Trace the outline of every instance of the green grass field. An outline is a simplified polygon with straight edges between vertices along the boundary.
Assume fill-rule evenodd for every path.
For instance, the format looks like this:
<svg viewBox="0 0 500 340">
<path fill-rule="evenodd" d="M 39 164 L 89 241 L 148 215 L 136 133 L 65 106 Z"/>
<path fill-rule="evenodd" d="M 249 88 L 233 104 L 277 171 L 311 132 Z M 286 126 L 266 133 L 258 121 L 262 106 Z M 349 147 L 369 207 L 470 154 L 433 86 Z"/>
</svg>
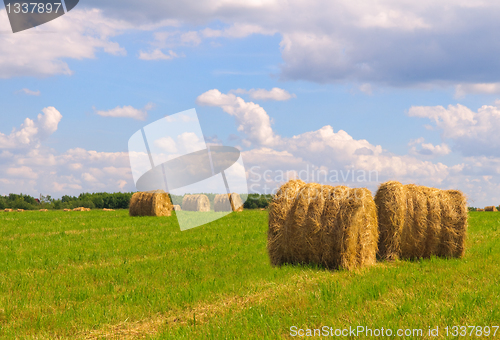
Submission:
<svg viewBox="0 0 500 340">
<path fill-rule="evenodd" d="M 383 263 L 355 272 L 338 271 L 332 272 L 318 268 L 298 266 L 270 267 L 266 251 L 267 211 L 249 211 L 229 215 L 208 225 L 181 232 L 175 218 L 129 217 L 127 211 L 51 212 L 0 213 L 0 339 L 98 339 L 102 338 L 119 339 L 240 339 L 290 338 L 290 327 L 315 329 L 325 326 L 342 329 L 351 327 L 364 326 L 374 329 L 423 329 L 425 339 L 429 327 L 438 328 L 442 337 L 445 326 L 500 326 L 500 213 L 471 212 L 468 245 L 465 258 L 448 260 L 435 258 L 429 260 Z M 494 328 L 488 338 L 500 338 L 500 330 L 493 336 Z"/>
</svg>

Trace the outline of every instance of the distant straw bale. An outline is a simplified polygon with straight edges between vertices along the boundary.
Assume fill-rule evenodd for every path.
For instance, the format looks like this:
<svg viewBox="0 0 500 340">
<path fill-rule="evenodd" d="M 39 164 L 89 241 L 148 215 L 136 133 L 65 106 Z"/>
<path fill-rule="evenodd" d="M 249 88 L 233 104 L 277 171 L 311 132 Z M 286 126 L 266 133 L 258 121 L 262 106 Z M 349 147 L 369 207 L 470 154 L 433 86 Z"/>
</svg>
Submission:
<svg viewBox="0 0 500 340">
<path fill-rule="evenodd" d="M 294 264 L 306 263 L 322 265 L 330 269 L 343 268 L 349 270 L 359 267 L 375 264 L 376 260 L 378 229 L 376 207 L 371 194 L 369 190 L 364 188 L 353 189 L 343 186 L 331 186 L 312 183 L 307 184 L 300 180 L 291 180 L 282 186 L 272 200 L 269 207 L 269 223 L 267 247 L 271 264 L 277 266 L 287 263 Z"/>
<path fill-rule="evenodd" d="M 17 212 L 23 212 L 26 210 L 22 209 L 17 209 Z"/>
<path fill-rule="evenodd" d="M 215 196 L 214 201 L 214 211 L 218 212 L 231 211 L 239 212 L 243 211 L 243 202 L 239 194 L 235 193 L 229 194 L 220 194 Z"/>
<path fill-rule="evenodd" d="M 155 190 L 157 191 L 142 192 L 138 192 L 133 195 L 130 201 L 129 216 L 171 216 L 171 212 L 173 208 L 169 195 L 169 194 L 162 190 Z"/>
<path fill-rule="evenodd" d="M 498 211 L 496 207 L 494 206 L 488 206 L 484 208 L 484 211 L 490 211 L 494 212 Z"/>
<path fill-rule="evenodd" d="M 83 211 L 81 212 L 86 211 L 91 211 L 91 209 L 89 208 L 79 207 L 72 210 L 75 211 Z"/>
<path fill-rule="evenodd" d="M 70 209 L 65 209 L 62 211 L 67 212 L 73 211 Z"/>
<path fill-rule="evenodd" d="M 181 206 L 179 205 L 173 205 L 174 212 L 175 211 L 182 211 Z"/>
<path fill-rule="evenodd" d="M 48 209 L 41 209 L 38 211 L 43 212 L 48 212 Z"/>
<path fill-rule="evenodd" d="M 485 210 L 481 208 L 477 208 L 476 211 L 485 211 Z"/>
<path fill-rule="evenodd" d="M 185 195 L 182 202 L 182 210 L 184 211 L 188 211 L 209 212 L 210 210 L 210 202 L 207 196 L 205 195 L 200 194 L 198 195 Z"/>
<path fill-rule="evenodd" d="M 3 211 L 8 212 L 13 212 L 13 209 L 6 209 Z"/>
<path fill-rule="evenodd" d="M 112 212 L 116 210 L 112 209 L 103 208 L 103 211 Z"/>
<path fill-rule="evenodd" d="M 466 199 L 462 192 L 455 190 L 443 190 L 410 184 L 404 185 L 395 181 L 389 181 L 381 185 L 376 193 L 375 200 L 377 206 L 380 236 L 379 241 L 379 256 L 384 259 L 395 259 L 402 258 L 407 259 L 428 258 L 432 255 L 446 257 L 462 257 L 465 251 L 465 242 L 468 224 L 467 220 L 468 216 Z"/>
</svg>

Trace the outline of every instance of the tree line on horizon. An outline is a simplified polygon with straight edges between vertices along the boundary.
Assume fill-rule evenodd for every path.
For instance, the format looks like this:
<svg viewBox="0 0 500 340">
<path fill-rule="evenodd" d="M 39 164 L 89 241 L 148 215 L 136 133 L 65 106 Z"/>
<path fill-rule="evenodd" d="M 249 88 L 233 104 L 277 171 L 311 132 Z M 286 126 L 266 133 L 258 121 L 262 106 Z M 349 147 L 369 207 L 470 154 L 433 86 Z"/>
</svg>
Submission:
<svg viewBox="0 0 500 340">
<path fill-rule="evenodd" d="M 0 210 L 9 209 L 22 209 L 27 210 L 50 209 L 54 210 L 71 209 L 81 207 L 93 209 L 128 209 L 133 192 L 129 193 L 83 193 L 78 196 L 73 196 L 65 195 L 58 199 L 54 199 L 49 195 L 40 197 L 40 199 L 36 199 L 30 195 L 20 194 L 11 194 L 4 196 L 0 196 Z M 271 195 L 249 194 L 247 200 L 244 204 L 244 209 L 250 209 L 267 208 L 272 197 Z M 181 205 L 182 201 L 182 196 L 170 195 L 172 203 Z M 216 194 L 206 194 L 212 203 Z"/>
</svg>

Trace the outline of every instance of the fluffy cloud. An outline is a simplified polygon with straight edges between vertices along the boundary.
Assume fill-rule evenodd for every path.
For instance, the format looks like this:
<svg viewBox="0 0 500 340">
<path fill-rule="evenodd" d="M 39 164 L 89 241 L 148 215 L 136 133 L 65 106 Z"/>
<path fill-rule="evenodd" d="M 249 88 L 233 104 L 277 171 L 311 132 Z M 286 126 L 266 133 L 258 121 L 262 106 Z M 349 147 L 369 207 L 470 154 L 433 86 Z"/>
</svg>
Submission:
<svg viewBox="0 0 500 340">
<path fill-rule="evenodd" d="M 422 156 L 426 157 L 443 156 L 451 153 L 451 149 L 449 147 L 445 142 L 440 145 L 434 145 L 430 143 L 424 143 L 424 138 L 418 138 L 420 139 L 410 141 L 409 146 L 411 145 L 410 154 Z"/>
<path fill-rule="evenodd" d="M 235 117 L 239 125 L 238 130 L 246 135 L 249 141 L 261 145 L 270 146 L 279 142 L 271 127 L 271 121 L 269 116 L 261 106 L 252 102 L 245 102 L 242 98 L 238 97 L 233 94 L 222 94 L 217 88 L 206 92 L 199 96 L 196 101 L 198 105 L 211 106 L 216 106 L 220 107 L 227 113 Z"/>
<path fill-rule="evenodd" d="M 19 129 L 14 129 L 8 136 L 0 132 L 0 149 L 11 149 L 31 147 L 38 147 L 41 141 L 55 132 L 62 117 L 59 111 L 52 107 L 47 107 L 42 110 L 43 114 L 38 114 L 36 122 L 29 118 L 26 118 L 24 122 Z"/>
<path fill-rule="evenodd" d="M 144 60 L 150 61 L 153 60 L 171 60 L 180 57 L 174 51 L 170 50 L 169 49 L 168 54 L 164 54 L 160 49 L 156 49 L 151 52 L 147 52 L 141 51 L 139 53 L 139 59 Z"/>
<path fill-rule="evenodd" d="M 323 0 L 312 3 L 304 0 L 284 1 L 280 0 L 248 1 L 225 0 L 160 2 L 155 0 L 137 2 L 99 1 L 91 0 L 61 18 L 29 31 L 0 37 L 0 78 L 27 75 L 46 76 L 56 74 L 71 74 L 66 58 L 77 59 L 94 58 L 97 51 L 118 55 L 125 54 L 125 50 L 110 38 L 129 30 L 162 29 L 155 33 L 150 51 L 139 51 L 139 58 L 145 60 L 169 60 L 182 56 L 172 47 L 181 46 L 197 46 L 205 39 L 241 39 L 253 34 L 282 36 L 280 46 L 282 55 L 281 78 L 286 79 L 325 82 L 353 81 L 359 83 L 402 85 L 426 83 L 459 84 L 457 95 L 468 93 L 497 93 L 500 45 L 494 35 L 500 28 L 500 6 L 494 2 L 478 2 L 447 0 L 438 3 L 434 1 L 386 0 L 360 4 L 346 0 L 333 1 Z M 0 30 L 9 31 L 6 13 L 4 9 L 0 13 Z M 175 27 L 175 31 L 162 31 L 167 27 Z M 363 85 L 361 90 L 369 93 L 370 89 Z M 36 34 L 44 31 L 57 33 Z"/>
<path fill-rule="evenodd" d="M 500 156 L 500 136 L 498 132 L 500 128 L 500 110 L 494 106 L 483 106 L 475 112 L 462 105 L 458 104 L 456 105 L 449 105 L 446 109 L 442 106 L 415 106 L 410 108 L 408 114 L 413 117 L 428 118 L 434 123 L 436 127 L 442 131 L 442 139 L 452 139 L 454 148 L 466 156 L 476 156 L 480 155 L 493 156 Z"/>
<path fill-rule="evenodd" d="M 132 118 L 138 120 L 142 120 L 142 121 L 146 120 L 148 114 L 147 112 L 155 106 L 149 102 L 143 109 L 137 109 L 131 106 L 125 106 L 121 107 L 119 106 L 115 108 L 108 111 L 96 111 L 96 115 L 97 114 L 104 117 L 115 117 Z"/>
<path fill-rule="evenodd" d="M 291 94 L 287 91 L 283 89 L 277 88 L 276 87 L 270 90 L 260 89 L 250 89 L 252 90 L 239 89 L 230 91 L 230 93 L 241 94 L 248 94 L 252 99 L 257 100 L 264 100 L 285 101 L 296 97 L 296 94 Z"/>
<path fill-rule="evenodd" d="M 121 20 L 116 20 L 104 17 L 99 9 L 85 10 L 76 9 L 61 17 L 36 28 L 14 34 L 0 34 L 0 78 L 8 78 L 16 76 L 48 76 L 58 74 L 69 75 L 73 73 L 64 59 L 84 59 L 95 58 L 96 52 L 101 50 L 112 55 L 125 55 L 125 50 L 118 43 L 110 41 L 110 38 L 126 29 L 131 29 L 131 25 Z M 0 10 L 0 31 L 10 31 L 9 21 L 5 10 Z"/>
<path fill-rule="evenodd" d="M 56 197 L 67 194 L 77 195 L 83 191 L 93 192 L 100 191 L 112 192 L 123 191 L 131 191 L 135 190 L 130 170 L 128 152 L 109 153 L 85 150 L 80 148 L 72 149 L 60 154 L 42 147 L 26 151 L 21 149 L 6 156 L 0 163 L 0 180 L 1 184 L 0 195 L 22 192 L 36 196 L 41 193 Z"/>
<path fill-rule="evenodd" d="M 37 196 L 41 193 L 51 195 L 55 197 L 66 194 L 77 195 L 83 191 L 103 191 L 114 192 L 122 190 L 133 191 L 134 187 L 130 169 L 128 153 L 124 152 L 110 153 L 84 150 L 80 148 L 71 149 L 62 153 L 58 153 L 44 146 L 42 141 L 57 131 L 62 116 L 54 107 L 49 107 L 42 110 L 35 121 L 27 117 L 21 127 L 12 131 L 10 135 L 0 134 L 0 195 L 20 192 Z"/>
<path fill-rule="evenodd" d="M 249 180 L 255 190 L 266 174 L 278 180 L 266 181 L 265 185 L 276 186 L 283 180 L 284 174 L 294 173 L 306 180 L 318 181 L 320 174 L 323 181 L 370 186 L 373 190 L 380 181 L 392 179 L 438 185 L 446 179 L 452 169 L 444 164 L 421 160 L 410 155 L 398 156 L 383 150 L 380 145 L 373 145 L 365 139 L 356 140 L 344 130 L 334 131 L 334 127 L 327 125 L 318 130 L 303 133 L 290 138 L 276 135 L 270 125 L 271 119 L 263 108 L 253 103 L 248 103 L 233 94 L 223 94 L 214 88 L 198 97 L 198 104 L 203 105 L 219 106 L 226 112 L 235 117 L 239 125 L 239 129 L 252 142 L 253 149 L 242 152 L 246 166 L 252 170 L 248 172 Z M 435 154 L 444 153 L 446 146 L 434 146 L 430 144 L 421 147 L 431 149 Z M 266 135 L 253 135 L 256 129 L 265 126 Z M 303 178 L 300 173 L 308 177 Z"/>
<path fill-rule="evenodd" d="M 500 94 L 500 83 L 483 83 L 471 84 L 466 83 L 464 84 L 460 84 L 456 85 L 455 92 L 455 98 L 462 98 L 469 94 Z"/>
<path fill-rule="evenodd" d="M 26 166 L 22 166 L 20 167 L 11 167 L 6 169 L 6 174 L 10 176 L 12 178 L 22 178 L 31 179 L 35 180 L 38 179 L 38 174 L 33 171 L 34 170 Z"/>
<path fill-rule="evenodd" d="M 86 5 L 104 9 L 106 15 L 138 23 L 149 23 L 169 19 L 177 19 L 186 26 L 206 26 L 216 22 L 217 28 L 202 27 L 197 33 L 191 33 L 199 44 L 199 39 L 232 38 L 243 38 L 253 34 L 280 34 L 283 63 L 281 71 L 282 78 L 323 82 L 354 81 L 359 83 L 414 84 L 434 82 L 439 83 L 495 83 L 499 81 L 497 74 L 500 69 L 500 62 L 497 57 L 500 47 L 495 35 L 500 27 L 500 23 L 497 19 L 500 14 L 500 6 L 494 1 L 471 2 L 466 0 L 422 1 L 398 0 L 385 0 L 359 3 L 347 0 L 330 1 L 326 0 L 312 2 L 303 0 L 285 1 L 280 0 L 248 1 L 225 0 L 160 2 L 155 0 L 132 2 L 103 1 L 89 0 Z"/>
<path fill-rule="evenodd" d="M 157 148 L 168 153 L 176 153 L 178 152 L 177 145 L 173 138 L 169 137 L 162 137 L 162 138 L 155 140 L 154 143 Z"/>
</svg>

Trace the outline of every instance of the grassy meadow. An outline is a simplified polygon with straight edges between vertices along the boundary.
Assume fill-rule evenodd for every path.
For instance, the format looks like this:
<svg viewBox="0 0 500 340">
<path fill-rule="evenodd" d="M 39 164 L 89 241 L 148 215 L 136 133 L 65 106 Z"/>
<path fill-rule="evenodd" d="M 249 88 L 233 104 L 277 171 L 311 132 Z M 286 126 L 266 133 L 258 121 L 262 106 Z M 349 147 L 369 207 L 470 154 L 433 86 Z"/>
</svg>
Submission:
<svg viewBox="0 0 500 340">
<path fill-rule="evenodd" d="M 315 329 L 325 326 L 341 329 L 360 326 L 397 329 L 419 328 L 425 330 L 423 338 L 427 338 L 428 327 L 438 328 L 442 338 L 445 326 L 500 326 L 500 212 L 470 212 L 468 247 L 465 258 L 458 260 L 433 258 L 429 260 L 385 262 L 354 272 L 339 271 L 331 272 L 318 268 L 303 266 L 270 267 L 266 251 L 267 211 L 251 210 L 232 214 L 204 226 L 181 232 L 175 218 L 129 217 L 126 209 L 113 212 L 63 212 L 59 211 L 14 213 L 0 212 L 0 339 L 269 339 L 290 338 L 290 327 Z M 500 330 L 492 337 L 493 329 L 489 338 L 500 338 Z"/>
</svg>

